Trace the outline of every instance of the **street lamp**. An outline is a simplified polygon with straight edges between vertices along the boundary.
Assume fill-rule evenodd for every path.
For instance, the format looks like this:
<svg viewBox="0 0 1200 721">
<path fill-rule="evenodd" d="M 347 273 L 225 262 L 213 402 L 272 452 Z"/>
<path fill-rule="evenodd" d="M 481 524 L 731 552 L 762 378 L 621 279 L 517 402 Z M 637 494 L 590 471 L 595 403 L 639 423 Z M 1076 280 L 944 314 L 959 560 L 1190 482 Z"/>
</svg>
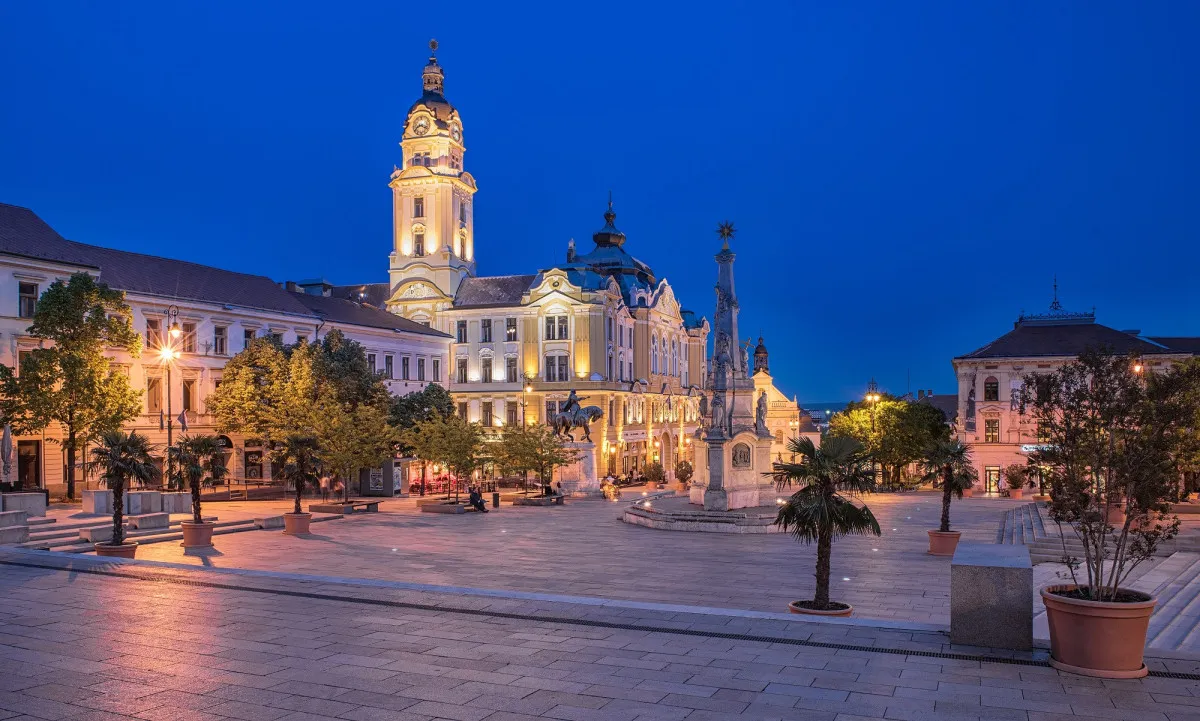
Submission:
<svg viewBox="0 0 1200 721">
<path fill-rule="evenodd" d="M 788 422 L 789 429 L 794 443 L 798 439 L 798 430 L 800 426 L 800 421 L 797 419 L 793 419 Z M 791 452 L 791 462 L 795 463 L 795 453 Z"/>
<path fill-rule="evenodd" d="M 172 304 L 168 307 L 167 314 L 169 321 L 169 334 L 172 339 L 178 339 L 182 333 L 181 327 L 178 322 L 178 307 Z"/>
<path fill-rule="evenodd" d="M 533 386 L 528 382 L 526 382 L 522 389 L 521 398 L 521 403 L 522 415 L 521 420 L 522 426 L 527 425 L 526 416 L 526 394 L 533 392 Z"/>
<path fill-rule="evenodd" d="M 166 385 L 165 390 L 167 407 L 166 411 L 167 449 L 167 474 L 169 483 L 173 475 L 172 465 L 170 459 L 170 449 L 173 445 L 173 417 L 171 391 L 172 387 L 171 378 L 171 372 L 174 361 L 180 357 L 179 351 L 169 345 L 162 345 L 159 350 L 160 359 L 166 369 Z"/>
<path fill-rule="evenodd" d="M 872 440 L 874 443 L 875 425 L 875 418 L 877 403 L 881 399 L 875 379 L 872 377 L 868 385 L 868 391 L 865 397 L 865 401 L 870 404 L 871 410 L 871 430 Z M 873 480 L 877 474 L 877 463 L 873 453 L 872 456 L 872 466 Z"/>
</svg>

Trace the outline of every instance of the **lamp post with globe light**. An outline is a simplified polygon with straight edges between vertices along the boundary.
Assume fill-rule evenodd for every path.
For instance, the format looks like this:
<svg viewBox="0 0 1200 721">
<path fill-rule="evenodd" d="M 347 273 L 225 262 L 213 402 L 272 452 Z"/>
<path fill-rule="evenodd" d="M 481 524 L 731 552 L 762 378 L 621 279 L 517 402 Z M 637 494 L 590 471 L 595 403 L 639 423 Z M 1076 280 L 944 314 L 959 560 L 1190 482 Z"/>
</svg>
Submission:
<svg viewBox="0 0 1200 721">
<path fill-rule="evenodd" d="M 871 412 L 871 437 L 873 445 L 877 445 L 875 438 L 876 426 L 875 419 L 877 404 L 881 399 L 875 379 L 873 377 L 869 382 L 865 401 L 870 404 Z M 872 457 L 872 467 L 873 479 L 877 474 L 877 464 L 873 452 Z"/>
</svg>

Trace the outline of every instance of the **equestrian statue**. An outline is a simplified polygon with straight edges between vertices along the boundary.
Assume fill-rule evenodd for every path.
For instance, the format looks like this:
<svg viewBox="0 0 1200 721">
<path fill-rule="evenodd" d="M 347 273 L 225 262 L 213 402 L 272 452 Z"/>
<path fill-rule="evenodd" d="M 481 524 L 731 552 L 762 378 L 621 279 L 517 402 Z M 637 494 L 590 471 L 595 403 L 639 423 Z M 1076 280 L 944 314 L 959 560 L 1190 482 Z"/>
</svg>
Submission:
<svg viewBox="0 0 1200 721">
<path fill-rule="evenodd" d="M 572 388 L 560 412 L 551 418 L 552 427 L 557 435 L 564 436 L 571 441 L 575 440 L 572 431 L 576 428 L 582 428 L 584 432 L 583 440 L 591 442 L 589 423 L 600 418 L 604 415 L 602 409 L 597 406 L 581 407 L 580 398 Z"/>
</svg>

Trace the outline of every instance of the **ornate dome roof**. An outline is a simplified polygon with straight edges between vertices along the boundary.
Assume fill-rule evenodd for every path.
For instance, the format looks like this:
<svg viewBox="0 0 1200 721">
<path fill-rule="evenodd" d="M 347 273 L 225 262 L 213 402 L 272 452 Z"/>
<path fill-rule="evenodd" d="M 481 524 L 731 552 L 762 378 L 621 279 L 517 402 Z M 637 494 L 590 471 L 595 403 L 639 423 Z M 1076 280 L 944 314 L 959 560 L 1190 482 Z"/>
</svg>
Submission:
<svg viewBox="0 0 1200 721">
<path fill-rule="evenodd" d="M 432 113 L 440 125 L 446 125 L 456 113 L 455 107 L 444 97 L 444 71 L 437 62 L 436 58 L 437 40 L 430 40 L 431 55 L 423 71 L 423 94 L 410 108 L 408 112 L 408 118 L 417 110 L 423 108 Z"/>
</svg>

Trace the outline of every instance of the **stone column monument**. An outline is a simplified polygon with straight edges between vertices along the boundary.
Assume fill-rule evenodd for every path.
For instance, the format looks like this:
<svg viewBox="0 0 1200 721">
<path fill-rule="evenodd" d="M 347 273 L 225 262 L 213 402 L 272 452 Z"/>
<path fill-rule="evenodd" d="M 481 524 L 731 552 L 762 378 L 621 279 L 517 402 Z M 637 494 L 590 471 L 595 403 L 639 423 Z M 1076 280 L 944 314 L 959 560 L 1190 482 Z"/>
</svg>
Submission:
<svg viewBox="0 0 1200 721">
<path fill-rule="evenodd" d="M 773 497 L 771 479 L 763 474 L 771 470 L 771 435 L 764 425 L 757 422 L 755 391 L 747 356 L 738 341 L 738 305 L 735 289 L 733 267 L 735 256 L 729 244 L 735 233 L 732 223 L 723 222 L 717 231 L 724 244 L 715 258 L 719 268 L 716 295 L 714 355 L 708 385 L 711 394 L 710 417 L 703 440 L 705 458 L 703 483 L 691 489 L 690 502 L 700 504 L 708 511 L 722 511 L 763 505 L 762 499 Z"/>
</svg>

